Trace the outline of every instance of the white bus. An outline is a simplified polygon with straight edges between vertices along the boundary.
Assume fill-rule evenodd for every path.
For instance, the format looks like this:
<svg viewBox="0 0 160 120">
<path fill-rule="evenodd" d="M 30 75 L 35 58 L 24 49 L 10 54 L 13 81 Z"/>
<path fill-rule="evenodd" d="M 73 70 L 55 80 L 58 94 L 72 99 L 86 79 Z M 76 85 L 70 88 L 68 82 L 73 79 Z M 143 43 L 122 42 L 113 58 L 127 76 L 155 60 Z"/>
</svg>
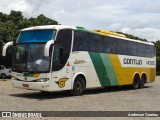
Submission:
<svg viewBox="0 0 160 120">
<path fill-rule="evenodd" d="M 131 85 L 135 89 L 143 87 L 145 83 L 153 82 L 155 80 L 156 68 L 156 62 L 155 49 L 154 44 L 149 42 L 145 42 L 129 39 L 122 35 L 110 32 L 103 30 L 95 30 L 93 31 L 85 29 L 81 27 L 74 27 L 59 25 L 49 25 L 45 26 L 39 26 L 22 29 L 16 42 L 17 43 L 10 42 L 5 44 L 3 48 L 3 56 L 5 56 L 8 46 L 14 45 L 12 68 L 12 76 L 11 80 L 13 86 L 19 88 L 51 92 L 54 91 L 70 90 L 73 95 L 81 95 L 85 89 L 90 88 L 101 87 L 114 86 Z"/>
</svg>

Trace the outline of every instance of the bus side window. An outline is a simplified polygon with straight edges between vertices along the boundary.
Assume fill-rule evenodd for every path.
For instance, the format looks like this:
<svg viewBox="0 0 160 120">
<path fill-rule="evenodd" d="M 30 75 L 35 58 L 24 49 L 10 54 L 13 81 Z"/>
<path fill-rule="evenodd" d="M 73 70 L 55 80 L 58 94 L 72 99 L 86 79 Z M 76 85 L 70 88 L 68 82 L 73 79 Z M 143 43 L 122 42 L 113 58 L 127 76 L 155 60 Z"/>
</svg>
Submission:
<svg viewBox="0 0 160 120">
<path fill-rule="evenodd" d="M 137 55 L 141 57 L 145 57 L 146 55 L 146 45 L 142 43 L 137 43 Z"/>
<path fill-rule="evenodd" d="M 104 45 L 103 41 L 103 37 L 97 34 L 95 35 L 91 33 L 90 36 L 90 51 L 97 52 L 103 52 L 103 45 Z"/>
<path fill-rule="evenodd" d="M 128 41 L 128 55 L 132 56 L 136 56 L 137 54 L 137 43 L 136 42 Z"/>
<path fill-rule="evenodd" d="M 103 52 L 103 45 L 104 47 L 103 37 L 99 35 L 95 35 L 94 37 L 95 49 L 96 52 Z"/>
<path fill-rule="evenodd" d="M 104 40 L 104 52 L 107 53 L 115 54 L 116 52 L 116 40 L 110 37 L 105 37 Z"/>
<path fill-rule="evenodd" d="M 73 47 L 73 51 L 88 51 L 89 49 L 89 34 L 85 32 L 79 31 L 74 31 L 74 40 Z"/>
<path fill-rule="evenodd" d="M 150 49 L 150 45 L 146 45 L 146 57 L 150 57 L 151 55 Z"/>
<path fill-rule="evenodd" d="M 93 51 L 91 52 L 95 51 L 95 43 L 94 36 L 91 32 L 90 34 L 90 51 Z"/>
<path fill-rule="evenodd" d="M 127 40 L 117 39 L 117 52 L 118 54 L 127 55 L 128 53 L 127 54 L 127 49 L 128 45 Z"/>
<path fill-rule="evenodd" d="M 156 53 L 155 51 L 155 47 L 154 46 L 150 46 L 150 57 L 154 57 Z"/>
</svg>

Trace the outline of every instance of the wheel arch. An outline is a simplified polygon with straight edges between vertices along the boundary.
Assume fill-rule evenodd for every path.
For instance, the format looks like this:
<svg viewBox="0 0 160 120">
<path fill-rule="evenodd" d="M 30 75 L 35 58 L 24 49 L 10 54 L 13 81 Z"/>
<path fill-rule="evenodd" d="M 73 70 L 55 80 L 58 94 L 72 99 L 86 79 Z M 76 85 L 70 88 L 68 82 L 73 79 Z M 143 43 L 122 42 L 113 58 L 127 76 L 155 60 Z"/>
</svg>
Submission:
<svg viewBox="0 0 160 120">
<path fill-rule="evenodd" d="M 143 71 L 140 78 L 142 78 L 143 75 L 145 78 L 145 83 L 147 83 L 147 74 L 144 72 Z"/>
<path fill-rule="evenodd" d="M 132 87 L 133 89 L 137 89 L 140 88 L 140 76 L 138 72 L 135 72 L 134 76 L 133 77 Z"/>
<path fill-rule="evenodd" d="M 136 75 L 139 77 L 140 80 L 140 74 L 137 72 L 135 72 L 132 77 L 133 78 L 132 81 L 133 79 L 132 84 L 134 80 L 134 78 Z"/>
<path fill-rule="evenodd" d="M 71 89 L 73 89 L 74 82 L 76 78 L 77 76 L 78 78 L 78 76 L 83 78 L 85 83 L 85 87 L 86 85 L 87 87 L 86 76 L 83 72 L 79 72 L 75 74 L 72 80 L 72 84 Z"/>
</svg>

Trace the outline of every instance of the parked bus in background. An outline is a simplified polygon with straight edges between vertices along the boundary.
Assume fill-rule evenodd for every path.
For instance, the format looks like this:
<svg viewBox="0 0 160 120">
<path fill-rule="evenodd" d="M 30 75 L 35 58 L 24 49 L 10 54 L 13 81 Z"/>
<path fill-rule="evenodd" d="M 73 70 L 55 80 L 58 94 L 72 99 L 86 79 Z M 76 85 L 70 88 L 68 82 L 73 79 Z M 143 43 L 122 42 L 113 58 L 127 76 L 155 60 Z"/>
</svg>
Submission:
<svg viewBox="0 0 160 120">
<path fill-rule="evenodd" d="M 54 91 L 70 90 L 73 95 L 81 95 L 85 89 L 90 88 L 101 87 L 114 86 L 131 85 L 135 89 L 144 87 L 145 83 L 149 83 L 155 81 L 156 67 L 156 62 L 155 49 L 154 44 L 148 42 L 144 42 L 127 38 L 123 35 L 103 30 L 88 30 L 81 27 L 73 27 L 61 25 L 50 25 L 46 26 L 39 26 L 22 29 L 16 42 L 17 43 L 10 42 L 5 44 L 3 48 L 3 56 L 5 56 L 8 46 L 14 45 L 13 59 L 12 64 L 12 76 L 11 80 L 13 86 L 19 88 L 28 89 L 51 92 Z"/>
</svg>

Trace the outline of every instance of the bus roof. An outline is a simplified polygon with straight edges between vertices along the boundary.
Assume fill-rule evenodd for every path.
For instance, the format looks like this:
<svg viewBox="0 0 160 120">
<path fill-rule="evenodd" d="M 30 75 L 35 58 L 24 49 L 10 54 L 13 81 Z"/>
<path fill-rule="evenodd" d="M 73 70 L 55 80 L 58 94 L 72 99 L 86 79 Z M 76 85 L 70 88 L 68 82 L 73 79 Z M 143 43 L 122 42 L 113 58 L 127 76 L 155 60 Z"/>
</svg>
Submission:
<svg viewBox="0 0 160 120">
<path fill-rule="evenodd" d="M 126 37 L 125 39 L 125 37 L 121 37 L 117 36 L 109 35 L 110 37 L 117 38 L 121 39 L 135 42 L 142 43 L 150 45 L 154 45 L 154 44 L 148 41 L 144 41 L 132 39 Z"/>
<path fill-rule="evenodd" d="M 92 30 L 99 33 L 100 33 L 100 34 L 109 36 L 110 35 L 122 37 L 125 37 L 126 39 L 126 36 L 122 34 L 117 33 L 105 30 L 99 29 L 101 30 Z"/>
<path fill-rule="evenodd" d="M 21 31 L 35 30 L 48 29 L 64 29 L 65 28 L 76 29 L 76 27 L 74 27 L 63 25 L 45 25 L 41 26 L 36 26 L 23 29 Z"/>
<path fill-rule="evenodd" d="M 37 30 L 48 29 L 56 29 L 58 30 L 67 28 L 70 29 L 79 30 L 81 31 L 93 33 L 105 36 L 109 36 L 115 38 L 117 38 L 125 40 L 132 41 L 136 42 L 141 43 L 152 45 L 154 45 L 154 44 L 150 42 L 146 42 L 144 41 L 131 39 L 126 37 L 125 35 L 112 32 L 105 30 L 92 30 L 86 29 L 83 27 L 78 27 L 80 26 L 75 27 L 64 25 L 44 25 L 42 26 L 36 26 L 23 29 L 21 31 Z"/>
<path fill-rule="evenodd" d="M 114 37 L 112 38 L 117 38 L 130 41 L 141 43 L 152 45 L 154 45 L 154 44 L 148 41 L 144 41 L 132 39 L 126 37 L 125 35 L 116 33 L 115 32 L 111 32 L 106 30 L 100 30 L 102 29 L 98 30 L 89 30 L 82 27 L 77 27 L 76 26 L 77 30 L 88 32 L 97 34 L 105 36 Z"/>
<path fill-rule="evenodd" d="M 101 35 L 105 36 L 109 36 L 115 38 L 117 38 L 130 41 L 141 43 L 152 45 L 154 45 L 154 44 L 148 41 L 144 41 L 132 39 L 126 37 L 125 35 L 116 33 L 115 32 L 111 32 L 106 30 L 94 30 L 92 31 L 96 32 Z"/>
</svg>

